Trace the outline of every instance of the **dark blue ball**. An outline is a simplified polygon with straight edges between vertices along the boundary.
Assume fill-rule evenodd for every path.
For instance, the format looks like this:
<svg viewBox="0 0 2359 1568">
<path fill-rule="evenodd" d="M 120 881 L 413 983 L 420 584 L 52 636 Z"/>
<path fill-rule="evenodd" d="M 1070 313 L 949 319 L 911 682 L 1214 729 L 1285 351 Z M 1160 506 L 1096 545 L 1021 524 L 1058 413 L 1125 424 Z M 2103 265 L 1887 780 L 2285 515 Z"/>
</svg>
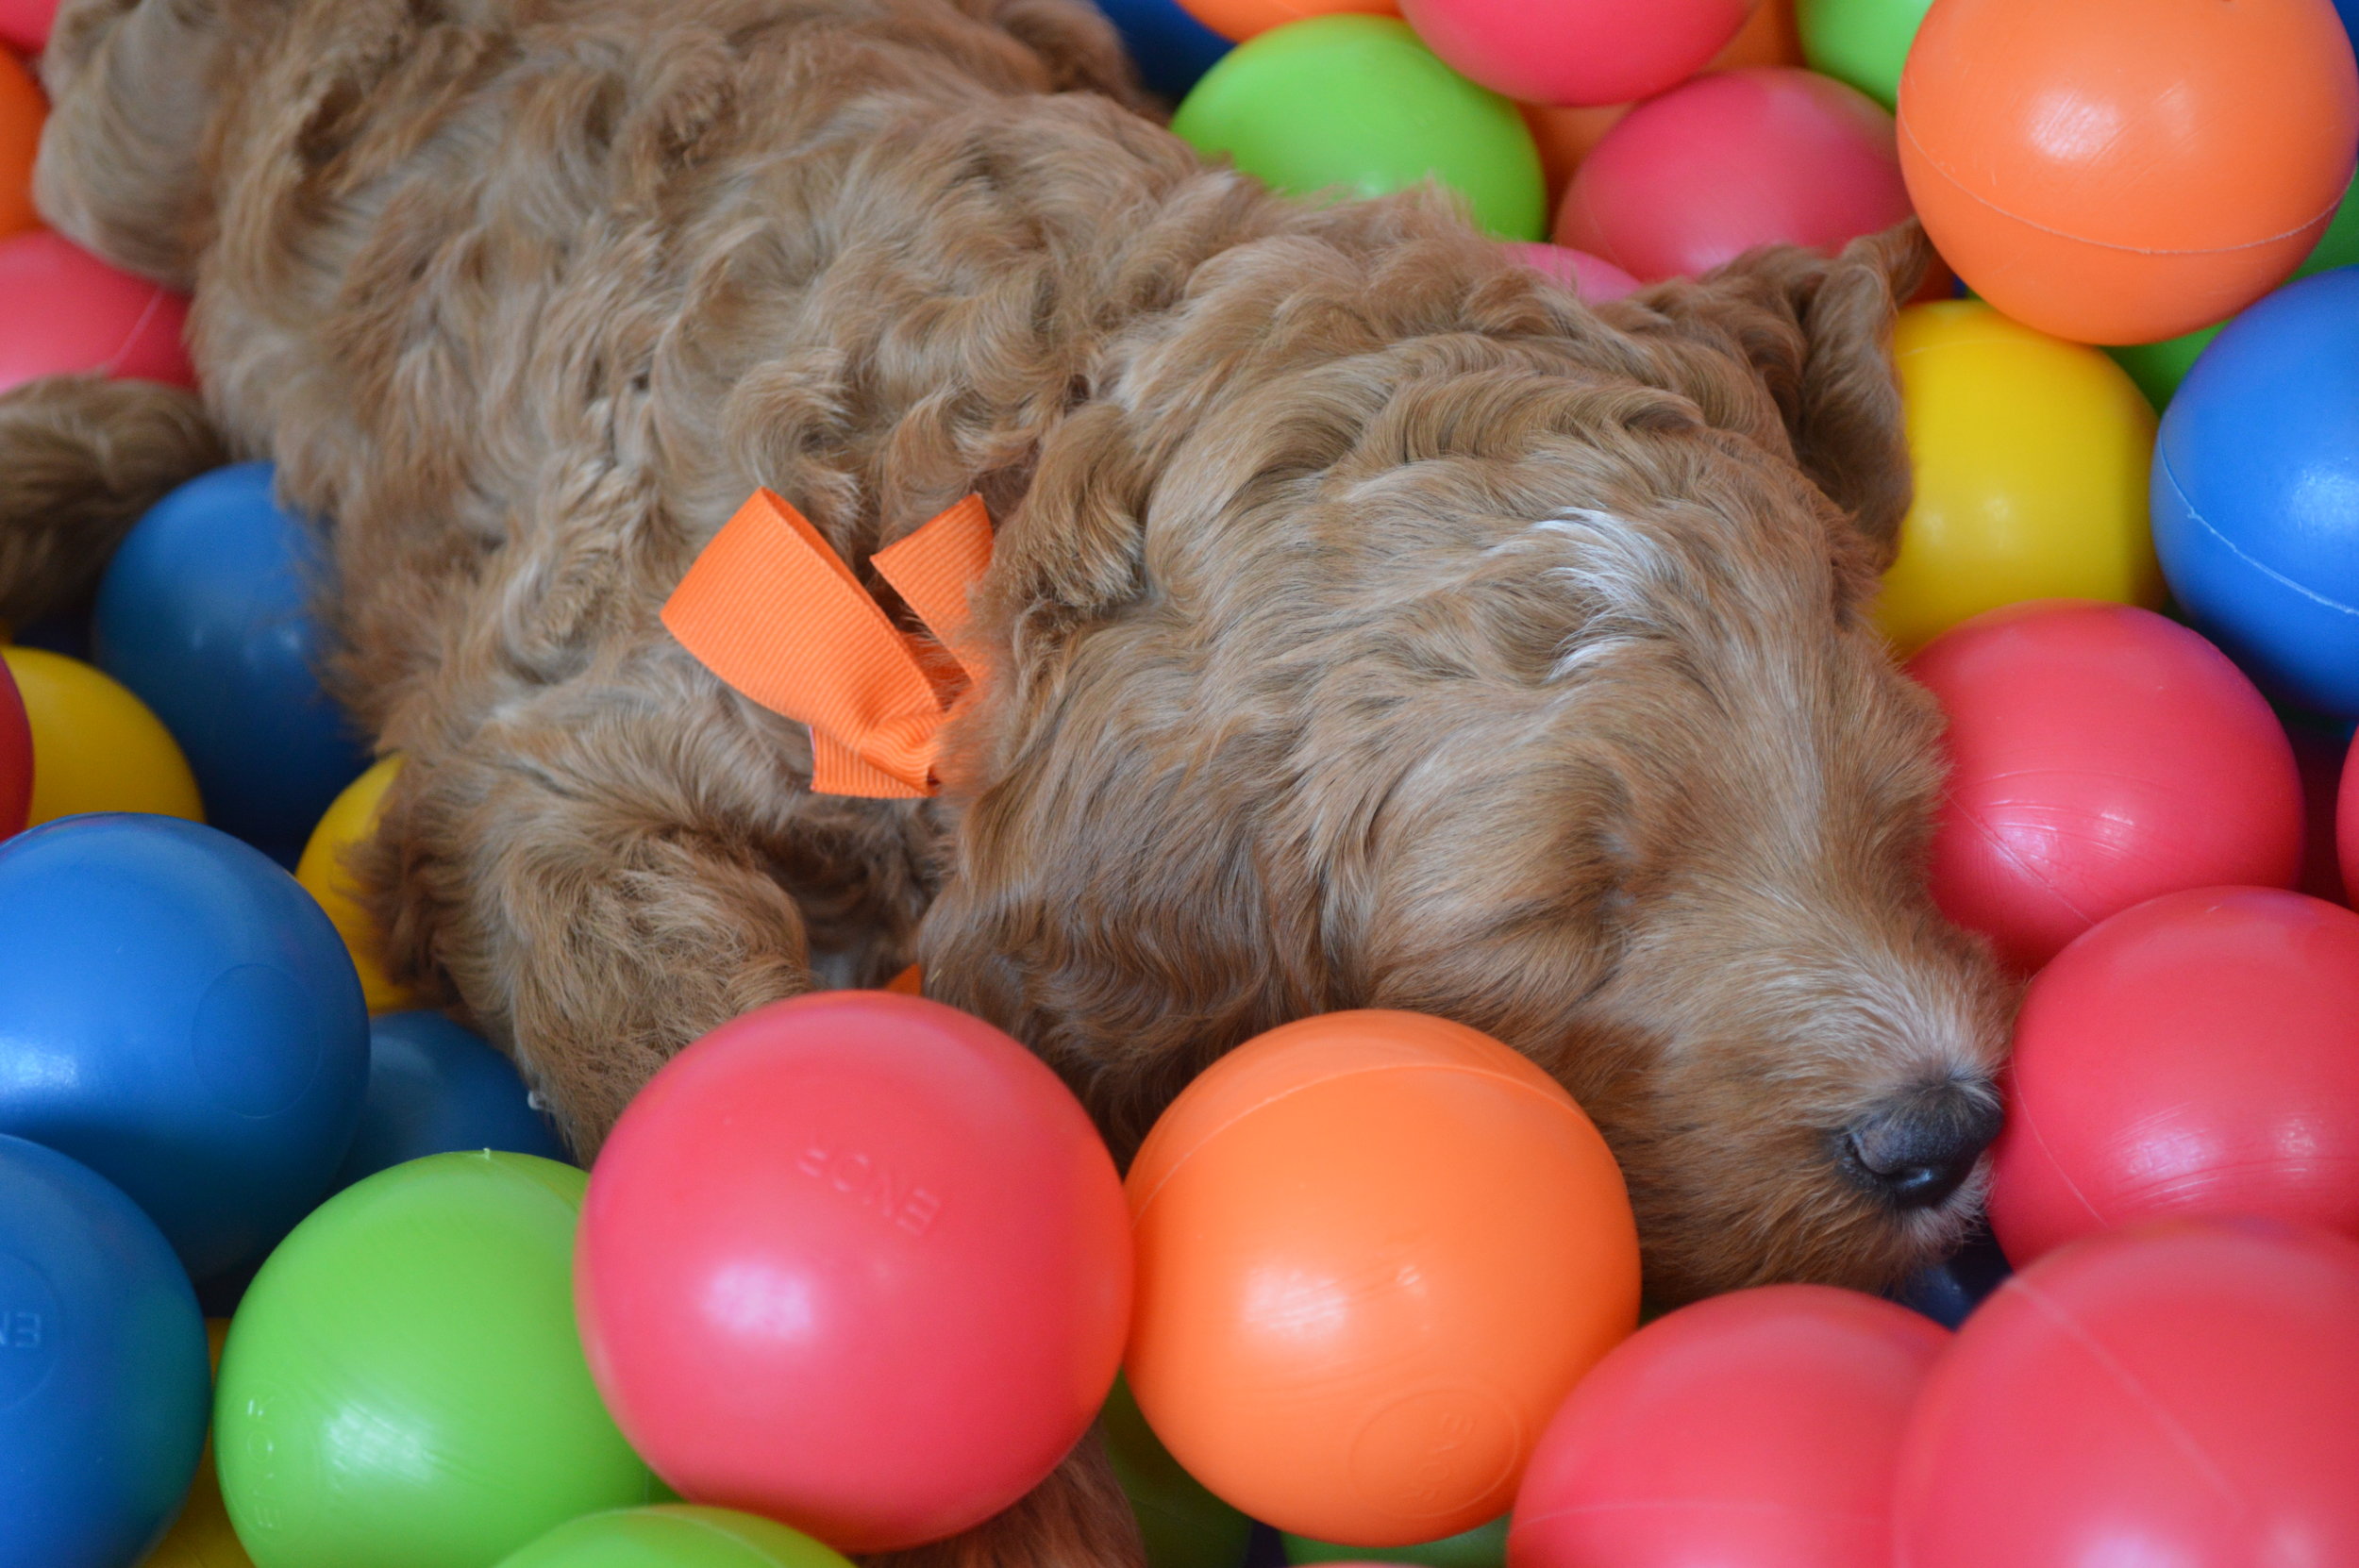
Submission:
<svg viewBox="0 0 2359 1568">
<path fill-rule="evenodd" d="M 103 577 L 92 628 L 96 663 L 145 701 L 178 742 L 197 780 L 208 821 L 291 864 L 332 799 L 369 763 L 365 749 L 343 711 L 323 692 L 316 671 L 328 639 L 310 608 L 325 568 L 314 531 L 274 503 L 270 464 L 248 463 L 214 471 L 180 486 L 151 509 L 125 539 Z"/>
<path fill-rule="evenodd" d="M 438 1153 L 489 1149 L 523 1153 L 562 1161 L 570 1159 L 547 1119 L 531 1105 L 527 1088 L 509 1060 L 477 1036 L 435 1011 L 405 1011 L 381 1015 L 372 1020 L 369 1077 L 359 1129 L 334 1181 L 338 1189 L 393 1165 Z"/>
<path fill-rule="evenodd" d="M 210 1395 L 206 1330 L 187 1277 L 156 1225 L 120 1190 L 63 1155 L 20 1139 L 0 1135 L 0 1568 L 125 1568 L 146 1555 L 173 1520 L 194 1476 L 207 1429 Z"/>
<path fill-rule="evenodd" d="M 2359 716 L 2359 267 L 2319 274 L 2272 293 L 2232 321 L 2193 366 L 2163 418 L 2153 463 L 2152 506 L 2156 547 L 2173 595 L 2199 629 L 2217 642 L 2271 693 L 2298 705 L 2342 717 Z"/>
<path fill-rule="evenodd" d="M 2012 1269 L 1994 1239 L 1983 1229 L 1950 1257 L 1921 1269 L 1892 1293 L 1893 1300 L 1955 1330 L 1975 1309 L 2011 1276 Z"/>
<path fill-rule="evenodd" d="M 0 1131 L 42 1143 L 83 1162 L 123 1189 L 157 1224 L 198 1281 L 259 1257 L 326 1193 L 357 1126 L 368 1065 L 367 1018 L 359 981 L 341 938 L 310 893 L 259 852 L 206 826 L 153 815 L 105 814 L 65 818 L 0 843 Z"/>
<path fill-rule="evenodd" d="M 1100 8 L 1113 23 L 1139 69 L 1143 79 L 1152 91 L 1175 101 L 1184 96 L 1199 78 L 1232 47 L 1229 41 L 1203 25 L 1173 0 L 1097 0 Z"/>
</svg>

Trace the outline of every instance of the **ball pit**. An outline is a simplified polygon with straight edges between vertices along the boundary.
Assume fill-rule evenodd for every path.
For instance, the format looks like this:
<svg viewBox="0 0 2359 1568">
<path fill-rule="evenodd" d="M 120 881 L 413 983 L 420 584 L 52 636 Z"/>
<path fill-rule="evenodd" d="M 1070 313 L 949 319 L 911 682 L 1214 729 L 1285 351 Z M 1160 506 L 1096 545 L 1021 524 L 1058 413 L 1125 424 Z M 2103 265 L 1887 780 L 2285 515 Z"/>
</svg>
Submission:
<svg viewBox="0 0 2359 1568">
<path fill-rule="evenodd" d="M 1896 1504 L 1896 1568 L 2081 1568 L 2104 1560 L 2091 1543 L 2122 1543 L 2117 1561 L 2221 1564 L 2286 1561 L 2279 1547 L 2298 1542 L 2296 1561 L 2359 1561 L 2359 1243 L 2330 1234 L 2256 1222 L 2166 1222 L 2110 1233 L 2060 1250 L 2011 1279 L 1966 1324 L 1930 1376 L 1902 1440 Z"/>
<path fill-rule="evenodd" d="M 1909 672 L 1936 694 L 1947 715 L 1950 779 L 1938 817 L 1931 871 L 1933 896 L 1950 919 L 1991 936 L 2002 959 L 2029 973 L 2098 921 L 2162 893 L 2226 883 L 2290 887 L 2300 866 L 2304 807 L 2290 742 L 2266 703 L 2228 659 L 2196 634 L 2143 609 L 2052 600 L 1988 611 L 1938 638 L 1909 663 Z"/>
<path fill-rule="evenodd" d="M 238 1541 L 223 1502 L 209 1429 L 193 1479 L 168 1533 L 140 1563 L 140 1568 L 253 1568 L 252 1560 Z M 205 1327 L 211 1365 L 216 1369 L 228 1326 L 226 1319 L 208 1319 Z"/>
<path fill-rule="evenodd" d="M 1637 107 L 1606 133 L 1576 171 L 1554 226 L 1556 242 L 1598 256 L 1645 281 L 1701 274 L 1756 245 L 1782 242 L 1836 249 L 1853 238 L 1883 229 L 1907 218 L 1909 208 L 1895 158 L 1891 118 L 1861 93 L 1807 71 L 1765 68 L 1711 73 Z"/>
<path fill-rule="evenodd" d="M 1108 1456 L 1140 1529 L 1150 1568 L 1240 1568 L 1251 1544 L 1254 1526 L 1242 1513 L 1221 1501 L 1186 1472 L 1155 1437 L 1123 1378 L 1118 1376 L 1099 1420 Z"/>
<path fill-rule="evenodd" d="M 139 1560 L 163 1534 L 196 1468 L 204 1438 L 209 1390 L 204 1326 L 192 1290 L 163 1236 L 129 1197 L 75 1159 L 15 1137 L 0 1136 L 0 1568 L 119 1568 Z"/>
<path fill-rule="evenodd" d="M 1603 106 L 1645 98 L 1673 87 L 1700 70 L 1736 36 L 1753 7 L 1745 0 L 1400 0 L 1401 14 L 1436 55 L 1465 76 L 1508 97 L 1542 105 Z"/>
<path fill-rule="evenodd" d="M 1040 1059 L 980 1021 L 923 998 L 859 992 L 821 993 L 761 1009 L 715 1030 L 675 1058 L 631 1103 L 599 1155 L 585 1210 L 578 1286 L 584 1344 L 610 1409 L 657 1470 L 687 1497 L 780 1517 L 846 1551 L 887 1550 L 950 1536 L 1001 1510 L 1047 1476 L 1096 1418 L 1115 1375 L 1130 1292 L 1130 1249 L 1113 1162 L 1078 1102 Z"/>
<path fill-rule="evenodd" d="M 345 857 L 375 832 L 386 793 L 401 768 L 401 759 L 396 755 L 379 759 L 339 794 L 321 818 L 296 864 L 296 880 L 313 894 L 339 932 L 361 981 L 365 1002 L 372 1013 L 417 1008 L 424 999 L 389 977 L 380 955 L 380 935 L 365 906 Z"/>
<path fill-rule="evenodd" d="M 437 1012 L 412 1010 L 384 1014 L 371 1020 L 369 1073 L 358 1126 L 332 1183 L 338 1190 L 396 1164 L 440 1153 L 494 1149 L 563 1161 L 568 1155 L 549 1120 L 531 1105 L 527 1088 L 512 1064 L 479 1037 Z"/>
<path fill-rule="evenodd" d="M 46 108 L 45 99 L 28 71 L 4 51 L 0 49 L 0 238 L 41 227 L 31 196 L 32 173 Z"/>
<path fill-rule="evenodd" d="M 2008 316 L 2057 336 L 2087 342 L 2133 343 L 2168 338 L 2225 318 L 2284 281 L 2316 243 L 2351 176 L 2359 134 L 2359 71 L 2336 20 L 2318 0 L 1943 0 L 1926 14 L 1898 94 L 1900 158 L 1910 194 L 1933 243 L 1968 286 Z"/>
<path fill-rule="evenodd" d="M 1932 0 L 1796 0 L 1796 18 L 1805 60 L 1811 69 L 1862 91 L 1890 111 L 1897 107 L 1901 75 L 1910 47 Z"/>
<path fill-rule="evenodd" d="M 1172 120 L 1172 130 L 1207 155 L 1225 155 L 1275 190 L 1304 196 L 1330 191 L 1348 196 L 1373 196 L 1402 189 L 1431 176 L 1464 199 L 1478 225 L 1504 240 L 1537 241 L 1546 230 L 1545 183 L 1531 132 L 1512 103 L 1450 72 L 1402 22 L 1387 17 L 1339 15 L 1300 22 L 1253 39 L 1215 64 L 1190 93 Z"/>
<path fill-rule="evenodd" d="M 118 682 L 88 663 L 43 649 L 9 645 L 0 650 L 25 717 L 32 762 L 26 825 L 35 826 L 74 814 L 114 811 L 148 813 L 201 822 L 203 814 L 194 776 L 173 737 L 148 709 Z"/>
<path fill-rule="evenodd" d="M 470 1568 L 495 1561 L 569 1518 L 656 1499 L 658 1485 L 607 1415 L 584 1361 L 570 1301 L 575 1236 L 586 1176 L 572 1167 L 514 1153 L 438 1155 L 384 1171 L 339 1193 L 305 1219 L 261 1267 L 233 1321 L 222 1360 L 213 1438 L 228 1515 L 258 1568 L 335 1563 L 381 1568 Z"/>
<path fill-rule="evenodd" d="M 2111 917 L 2070 944 L 2033 980 L 2015 1036 L 2007 1126 L 1995 1147 L 1990 1221 L 2010 1259 L 2019 1268 L 2069 1242 L 2141 1219 L 2178 1215 L 2258 1214 L 2316 1224 L 2359 1239 L 2359 914 L 2289 891 L 2223 888 L 2170 893 Z"/>
<path fill-rule="evenodd" d="M 1182 0 L 1189 11 L 1209 29 L 1232 42 L 1245 41 L 1269 30 L 1309 19 L 1338 14 L 1393 15 L 1397 11 L 1397 0 Z"/>
<path fill-rule="evenodd" d="M 0 44 L 27 56 L 38 55 L 44 45 L 56 8 L 57 0 L 0 0 Z"/>
<path fill-rule="evenodd" d="M 257 1258 L 324 1194 L 358 1120 L 366 1072 L 365 1017 L 357 982 L 327 920 L 287 875 L 254 850 L 209 827 L 162 817 L 122 814 L 78 818 L 26 831 L 0 845 L 0 1131 L 33 1139 L 80 1159 L 121 1187 L 154 1218 L 197 1281 Z"/>
<path fill-rule="evenodd" d="M 1286 1562 L 1294 1568 L 1308 1568 L 1312 1564 L 1375 1563 L 1414 1564 L 1419 1568 L 1505 1568 L 1510 1520 L 1503 1516 L 1465 1531 L 1433 1541 L 1397 1547 L 1353 1547 L 1292 1534 L 1280 1535 Z"/>
<path fill-rule="evenodd" d="M 571 1520 L 501 1561 L 498 1568 L 851 1568 L 846 1560 L 819 1542 L 773 1521 L 733 1510 L 683 1505 L 661 1505 L 592 1514 Z"/>
<path fill-rule="evenodd" d="M 2343 717 L 2359 716 L 2359 509 L 2351 499 L 2359 490 L 2359 268 L 2314 276 L 2278 292 L 2230 324 L 2189 374 L 2165 417 L 2153 459 L 2153 527 L 2162 567 L 2175 596 L 2196 623 L 2277 695 Z"/>
<path fill-rule="evenodd" d="M 1182 97 L 1230 47 L 1230 42 L 1201 23 L 1175 0 L 1097 0 L 1098 7 L 1117 27 L 1148 89 L 1173 100 Z"/>
<path fill-rule="evenodd" d="M 161 719 L 191 765 L 211 823 L 293 864 L 309 833 L 341 791 L 368 765 L 343 711 L 321 690 L 317 671 L 329 639 L 310 609 L 326 567 L 310 527 L 275 504 L 271 464 L 244 463 L 213 471 L 176 488 L 147 512 L 119 545 L 99 588 L 92 627 L 95 661 Z"/>
<path fill-rule="evenodd" d="M 182 340 L 188 305 L 181 296 L 106 264 L 54 233 L 39 229 L 0 240 L 0 392 L 42 375 L 88 372 L 192 386 L 194 377 Z"/>
<path fill-rule="evenodd" d="M 2127 375 L 2100 352 L 2020 326 L 1980 302 L 1961 300 L 1915 306 L 1902 312 L 1893 339 L 1913 468 L 1914 499 L 1874 609 L 1878 622 L 1903 652 L 1912 652 L 1959 622 L 2008 603 L 2049 597 L 2088 598 L 2160 609 L 2166 595 L 2149 523 L 2149 484 L 2156 425 L 2150 408 Z"/>
<path fill-rule="evenodd" d="M 1680 1568 L 1700 1562 L 1746 1564 L 1746 1568 L 1888 1568 L 1889 1505 L 1896 1448 L 1918 1389 L 1950 1336 L 1925 1317 L 1876 1297 L 1817 1286 L 1787 1285 L 1744 1291 L 1687 1306 L 1649 1324 L 1612 1351 L 1576 1388 L 1547 1428 L 1516 1501 L 1511 1543 L 1511 1568 Z"/>
<path fill-rule="evenodd" d="M 1292 1532 L 1352 1545 L 1397 1545 L 1465 1530 L 1505 1511 L 1541 1426 L 1573 1382 L 1634 1326 L 1637 1302 L 1636 1238 L 1618 1168 L 1587 1118 L 1557 1084 L 1514 1052 L 1464 1026 L 1406 1013 L 1359 1010 L 1309 1019 L 1267 1032 L 1218 1060 L 1175 1099 L 1144 1143 L 1127 1177 L 1139 1255 L 1138 1298 L 1125 1369 L 1152 1428 L 1193 1476 L 1244 1512 Z"/>
<path fill-rule="evenodd" d="M 26 712 L 14 677 L 8 663 L 0 659 L 0 841 L 25 827 L 32 800 L 34 775 L 32 735 Z"/>
</svg>

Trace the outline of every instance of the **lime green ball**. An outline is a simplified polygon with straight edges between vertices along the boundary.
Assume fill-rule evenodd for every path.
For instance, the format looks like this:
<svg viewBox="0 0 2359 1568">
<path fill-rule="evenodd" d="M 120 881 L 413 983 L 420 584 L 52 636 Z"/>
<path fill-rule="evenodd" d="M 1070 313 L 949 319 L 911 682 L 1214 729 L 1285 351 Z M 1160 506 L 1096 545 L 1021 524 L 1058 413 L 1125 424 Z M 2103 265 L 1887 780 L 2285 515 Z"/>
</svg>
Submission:
<svg viewBox="0 0 2359 1568">
<path fill-rule="evenodd" d="M 1149 1568 L 1234 1568 L 1245 1559 L 1252 1529 L 1250 1521 L 1188 1475 L 1153 1434 L 1123 1377 L 1118 1376 L 1100 1418 L 1110 1459 L 1142 1532 Z"/>
<path fill-rule="evenodd" d="M 1908 51 L 1932 0 L 1797 0 L 1796 22 L 1806 61 L 1812 69 L 1849 84 L 1877 100 L 1888 110 L 1896 108 L 1899 86 Z"/>
<path fill-rule="evenodd" d="M 649 1501 L 657 1483 L 611 1420 L 593 1383 L 576 1329 L 572 1293 L 573 1243 L 587 1177 L 574 1167 L 522 1154 L 482 1152 L 438 1155 L 389 1168 L 336 1194 L 299 1225 L 265 1261 L 231 1322 L 216 1385 L 214 1444 L 222 1491 L 235 1531 L 259 1568 L 482 1568 L 576 1515 Z"/>
<path fill-rule="evenodd" d="M 1290 24 L 1255 36 L 1224 57 L 1185 97 L 1171 125 L 1176 133 L 1207 155 L 1228 154 L 1239 167 L 1283 193 L 1374 196 L 1408 188 L 1430 175 L 1464 197 L 1479 226 L 1504 240 L 1542 240 L 1547 223 L 1546 189 L 1540 159 L 1529 127 L 1513 103 L 1452 72 L 1397 18 L 1334 13 Z"/>
<path fill-rule="evenodd" d="M 846 1560 L 828 1546 L 780 1523 L 730 1510 L 693 1506 L 661 1506 L 585 1515 L 561 1525 L 501 1561 L 497 1568 L 852 1568 Z"/>
<path fill-rule="evenodd" d="M 1346 1561 L 1414 1563 L 1424 1568 L 1504 1568 L 1510 1520 L 1504 1516 L 1467 1531 L 1426 1543 L 1392 1548 L 1369 1548 L 1340 1545 L 1288 1534 L 1281 1538 L 1288 1563 L 1298 1565 Z"/>
</svg>

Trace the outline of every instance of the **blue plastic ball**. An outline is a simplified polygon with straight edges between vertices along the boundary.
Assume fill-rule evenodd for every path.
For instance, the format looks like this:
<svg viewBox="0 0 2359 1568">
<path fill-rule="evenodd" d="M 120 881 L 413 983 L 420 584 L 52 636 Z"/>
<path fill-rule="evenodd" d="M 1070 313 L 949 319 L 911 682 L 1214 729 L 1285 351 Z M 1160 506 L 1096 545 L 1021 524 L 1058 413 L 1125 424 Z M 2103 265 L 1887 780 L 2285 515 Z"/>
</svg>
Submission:
<svg viewBox="0 0 2359 1568">
<path fill-rule="evenodd" d="M 201 1281 L 259 1257 L 326 1193 L 358 1123 L 368 1061 L 367 1020 L 359 980 L 341 939 L 311 895 L 260 853 L 209 826 L 156 815 L 105 814 L 64 818 L 0 843 L 0 1131 L 37 1141 L 82 1161 L 124 1190 L 159 1226 L 192 1276 Z"/>
<path fill-rule="evenodd" d="M 328 639 L 310 608 L 325 566 L 314 532 L 274 502 L 272 465 L 248 462 L 209 473 L 176 489 L 147 512 L 123 542 L 102 580 L 92 630 L 96 662 L 143 700 L 177 740 L 198 782 L 208 821 L 292 864 L 311 829 L 340 791 L 369 764 L 365 748 L 342 709 L 323 692 L 316 670 Z"/>
<path fill-rule="evenodd" d="M 156 1226 L 118 1189 L 64 1155 L 16 1138 L 0 1136 L 0 1568 L 123 1568 L 141 1560 L 168 1527 L 191 1483 L 206 1436 L 210 1398 L 206 1329 L 186 1276 Z"/>
<path fill-rule="evenodd" d="M 370 1024 L 370 1069 L 360 1126 L 334 1183 L 338 1190 L 377 1171 L 432 1154 L 493 1149 L 565 1161 L 570 1158 L 547 1119 L 530 1104 L 528 1090 L 510 1062 L 480 1038 L 438 1012 L 419 1010 L 378 1015 Z"/>
<path fill-rule="evenodd" d="M 1115 25 L 1146 84 L 1152 91 L 1177 102 L 1232 47 L 1230 42 L 1205 26 L 1174 0 L 1096 0 L 1099 8 Z"/>
<path fill-rule="evenodd" d="M 2231 322 L 2192 368 L 2163 418 L 2153 462 L 2152 507 L 2157 552 L 2174 597 L 2194 622 L 2275 696 L 2342 718 L 2359 715 L 2359 266 L 2319 274 L 2268 296 Z"/>
</svg>

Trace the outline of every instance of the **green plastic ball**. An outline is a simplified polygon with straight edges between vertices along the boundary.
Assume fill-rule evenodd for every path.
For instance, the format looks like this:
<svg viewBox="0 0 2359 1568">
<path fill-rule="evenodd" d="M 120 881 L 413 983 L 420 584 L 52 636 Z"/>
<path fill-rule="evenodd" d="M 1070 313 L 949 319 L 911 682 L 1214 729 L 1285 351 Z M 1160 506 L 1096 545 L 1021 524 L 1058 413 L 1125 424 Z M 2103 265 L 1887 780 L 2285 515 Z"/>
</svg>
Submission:
<svg viewBox="0 0 2359 1568">
<path fill-rule="evenodd" d="M 784 1525 L 758 1516 L 719 1508 L 676 1505 L 595 1513 L 564 1523 L 503 1560 L 497 1568 L 852 1568 L 847 1560 L 822 1543 Z"/>
<path fill-rule="evenodd" d="M 1365 197 L 1406 189 L 1430 175 L 1465 199 L 1479 226 L 1504 240 L 1542 240 L 1547 225 L 1546 181 L 1531 130 L 1513 103 L 1454 73 L 1396 18 L 1337 13 L 1290 24 L 1256 36 L 1227 55 L 1189 92 L 1171 124 L 1176 133 L 1207 155 L 1228 154 L 1238 167 L 1283 193 Z"/>
<path fill-rule="evenodd" d="M 1250 1541 L 1252 1522 L 1190 1476 L 1153 1434 L 1123 1377 L 1118 1376 L 1100 1418 L 1112 1465 L 1129 1503 L 1143 1537 L 1149 1568 L 1235 1568 L 1244 1560 Z"/>
<path fill-rule="evenodd" d="M 1392 1548 L 1370 1548 L 1347 1546 L 1288 1534 L 1281 1538 L 1288 1563 L 1303 1565 L 1335 1562 L 1392 1562 L 1419 1565 L 1423 1568 L 1503 1568 L 1506 1559 L 1509 1520 L 1503 1516 L 1481 1526 L 1430 1543 Z"/>
<path fill-rule="evenodd" d="M 391 1167 L 343 1191 L 304 1220 L 263 1263 L 232 1321 L 217 1381 L 213 1438 L 223 1496 L 236 1531 L 258 1568 L 483 1568 L 572 1517 L 651 1500 L 659 1484 L 613 1426 L 592 1381 L 575 1325 L 572 1290 L 573 1243 L 587 1178 L 581 1170 L 536 1157 L 490 1151 L 439 1155 Z"/>
<path fill-rule="evenodd" d="M 1895 108 L 1906 55 L 1932 0 L 1797 0 L 1796 23 L 1805 58 L 1811 69 L 1844 82 L 1873 97 L 1888 110 Z"/>
</svg>

